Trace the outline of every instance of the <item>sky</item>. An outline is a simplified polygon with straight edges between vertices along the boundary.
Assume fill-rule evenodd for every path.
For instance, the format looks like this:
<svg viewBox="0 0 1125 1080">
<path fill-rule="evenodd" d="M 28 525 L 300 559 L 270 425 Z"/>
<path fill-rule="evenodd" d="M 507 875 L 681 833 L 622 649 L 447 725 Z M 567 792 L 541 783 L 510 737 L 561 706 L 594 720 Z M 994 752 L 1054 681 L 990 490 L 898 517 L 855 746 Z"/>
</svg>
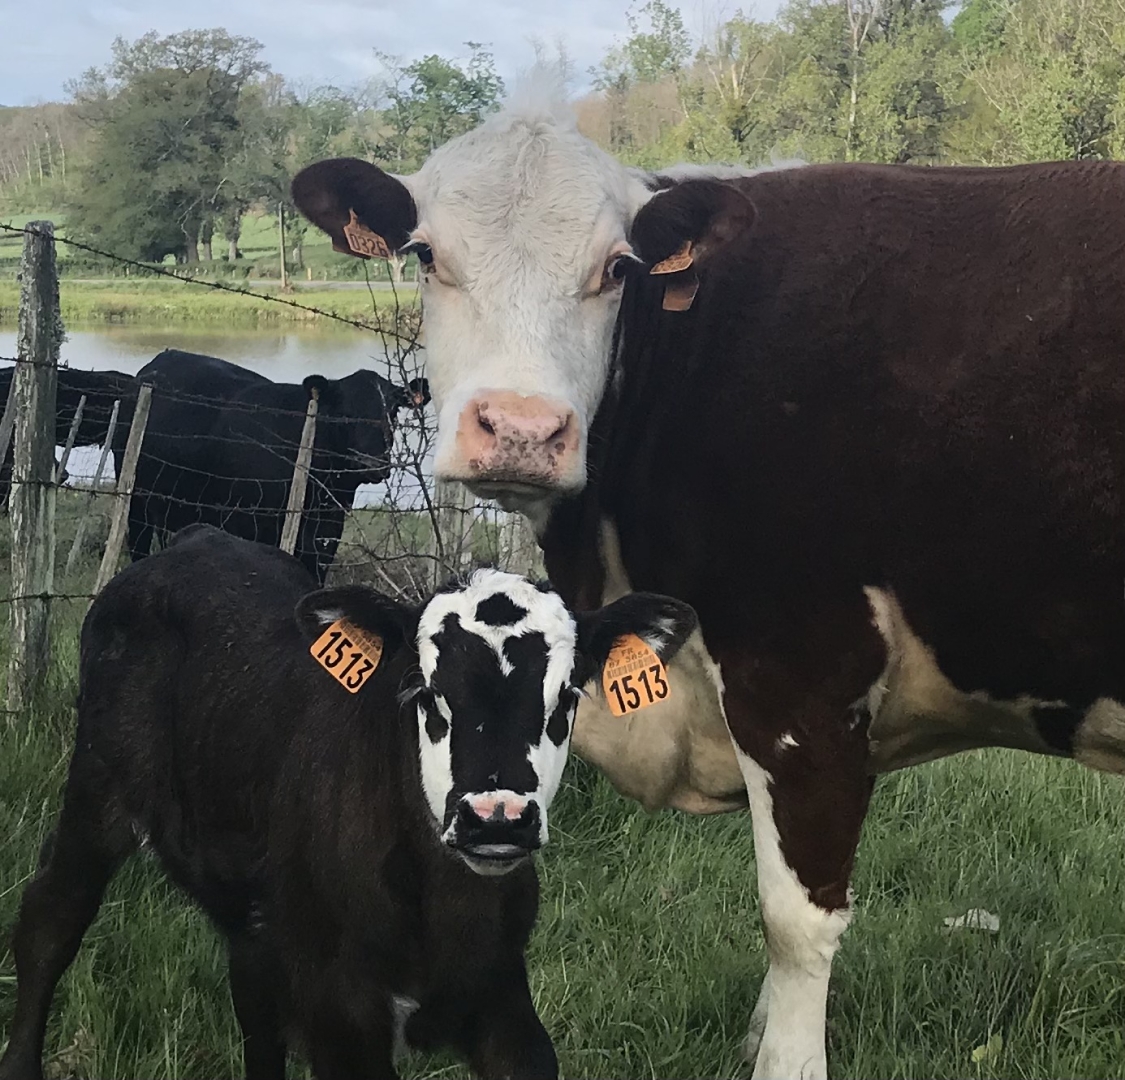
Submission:
<svg viewBox="0 0 1125 1080">
<path fill-rule="evenodd" d="M 279 73 L 311 85 L 327 83 L 351 87 L 381 73 L 374 49 L 410 61 L 432 52 L 451 58 L 466 56 L 465 41 L 485 42 L 495 55 L 499 72 L 508 81 L 533 60 L 536 39 L 549 47 L 561 39 L 579 75 L 577 90 L 582 88 L 586 71 L 628 35 L 626 16 L 630 0 L 186 0 L 38 0 L 5 0 L 3 45 L 0 49 L 0 105 L 25 105 L 65 99 L 64 83 L 90 67 L 106 64 L 114 37 L 132 40 L 153 29 L 164 35 L 186 29 L 223 26 L 232 33 L 254 37 L 265 45 L 264 58 Z M 781 0 L 671 0 L 695 34 L 738 9 L 761 20 L 774 17 Z"/>
</svg>

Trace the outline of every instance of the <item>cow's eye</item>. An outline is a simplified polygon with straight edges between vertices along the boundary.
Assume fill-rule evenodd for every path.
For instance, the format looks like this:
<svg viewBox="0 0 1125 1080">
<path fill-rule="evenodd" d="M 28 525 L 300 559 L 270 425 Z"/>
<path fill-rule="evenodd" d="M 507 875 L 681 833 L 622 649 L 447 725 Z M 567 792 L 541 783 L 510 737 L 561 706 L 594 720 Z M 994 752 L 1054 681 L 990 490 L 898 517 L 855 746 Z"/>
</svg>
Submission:
<svg viewBox="0 0 1125 1080">
<path fill-rule="evenodd" d="M 424 271 L 428 272 L 433 269 L 434 259 L 432 249 L 430 245 L 420 241 L 416 241 L 408 245 L 406 250 L 415 254 Z"/>
<path fill-rule="evenodd" d="M 629 253 L 619 253 L 610 257 L 605 266 L 602 287 L 603 291 L 620 287 L 630 270 L 635 266 L 639 265 L 639 260 L 633 255 Z"/>
</svg>

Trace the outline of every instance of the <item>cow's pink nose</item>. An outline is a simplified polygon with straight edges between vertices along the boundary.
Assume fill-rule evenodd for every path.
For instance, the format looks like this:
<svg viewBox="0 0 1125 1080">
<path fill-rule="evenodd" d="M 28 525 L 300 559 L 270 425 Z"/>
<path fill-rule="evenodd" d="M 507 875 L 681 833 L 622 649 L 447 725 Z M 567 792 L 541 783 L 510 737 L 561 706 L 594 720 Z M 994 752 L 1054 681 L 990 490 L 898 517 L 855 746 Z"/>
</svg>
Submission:
<svg viewBox="0 0 1125 1080">
<path fill-rule="evenodd" d="M 571 483 L 573 473 L 579 465 L 580 432 L 576 413 L 568 404 L 537 395 L 527 396 L 508 391 L 478 393 L 463 409 L 458 421 L 457 451 L 473 479 L 523 482 L 551 486 Z"/>
<path fill-rule="evenodd" d="M 528 806 L 528 800 L 508 793 L 503 795 L 489 794 L 479 794 L 467 796 L 465 800 L 482 821 L 497 821 L 501 820 L 516 821 L 524 814 Z"/>
</svg>

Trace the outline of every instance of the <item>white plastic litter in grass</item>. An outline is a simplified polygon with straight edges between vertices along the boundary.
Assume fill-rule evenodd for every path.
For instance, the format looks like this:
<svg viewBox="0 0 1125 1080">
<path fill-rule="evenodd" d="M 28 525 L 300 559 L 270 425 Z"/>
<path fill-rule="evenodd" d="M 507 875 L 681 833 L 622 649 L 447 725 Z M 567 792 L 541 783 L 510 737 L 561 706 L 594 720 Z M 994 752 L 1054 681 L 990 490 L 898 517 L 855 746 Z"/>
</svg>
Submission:
<svg viewBox="0 0 1125 1080">
<path fill-rule="evenodd" d="M 955 917 L 947 917 L 942 921 L 948 929 L 977 929 L 992 932 L 998 932 L 1000 928 L 1000 920 L 998 916 L 991 913 L 984 909 L 971 909 L 963 915 Z"/>
</svg>

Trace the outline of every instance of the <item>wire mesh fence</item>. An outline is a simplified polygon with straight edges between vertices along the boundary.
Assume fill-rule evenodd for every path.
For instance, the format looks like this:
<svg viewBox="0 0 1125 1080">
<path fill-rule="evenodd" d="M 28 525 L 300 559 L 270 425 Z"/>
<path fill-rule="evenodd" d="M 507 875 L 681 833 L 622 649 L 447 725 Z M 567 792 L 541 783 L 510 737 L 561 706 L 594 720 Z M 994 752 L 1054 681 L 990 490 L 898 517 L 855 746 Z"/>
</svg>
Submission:
<svg viewBox="0 0 1125 1080">
<path fill-rule="evenodd" d="M 0 606 L 13 610 L 32 601 L 57 611 L 63 603 L 83 612 L 111 570 L 159 549 L 184 526 L 201 521 L 256 541 L 280 546 L 283 538 L 316 578 L 334 583 L 365 583 L 402 599 L 419 600 L 449 576 L 483 563 L 534 575 L 541 572 L 537 543 L 523 519 L 477 501 L 460 485 L 435 484 L 431 467 L 435 423 L 421 371 L 420 310 L 395 296 L 393 312 L 375 312 L 370 323 L 348 319 L 355 333 L 373 334 L 379 353 L 369 368 L 335 380 L 311 372 L 300 384 L 279 383 L 219 359 L 168 349 L 135 375 L 70 368 L 64 356 L 43 356 L 24 346 L 23 327 L 37 301 L 21 296 L 20 356 L 0 357 L 0 388 L 9 422 L 0 421 L 0 511 L 17 505 L 21 489 L 46 489 L 45 511 L 33 534 L 17 541 L 10 514 L 0 524 L 0 553 L 14 570 L 0 586 Z M 17 547 L 48 541 L 50 567 L 45 586 L 18 589 L 15 567 L 28 554 Z M 17 423 L 25 389 L 33 383 L 51 399 L 33 429 Z M 20 437 L 41 444 L 53 454 L 53 465 L 32 476 L 16 451 Z M 135 473 L 127 467 L 130 436 L 135 430 Z M 152 401 L 142 422 L 139 403 L 149 385 Z M 20 372 L 46 370 L 46 381 L 20 377 Z M 44 231 L 34 222 L 24 232 L 42 242 Z"/>
</svg>

